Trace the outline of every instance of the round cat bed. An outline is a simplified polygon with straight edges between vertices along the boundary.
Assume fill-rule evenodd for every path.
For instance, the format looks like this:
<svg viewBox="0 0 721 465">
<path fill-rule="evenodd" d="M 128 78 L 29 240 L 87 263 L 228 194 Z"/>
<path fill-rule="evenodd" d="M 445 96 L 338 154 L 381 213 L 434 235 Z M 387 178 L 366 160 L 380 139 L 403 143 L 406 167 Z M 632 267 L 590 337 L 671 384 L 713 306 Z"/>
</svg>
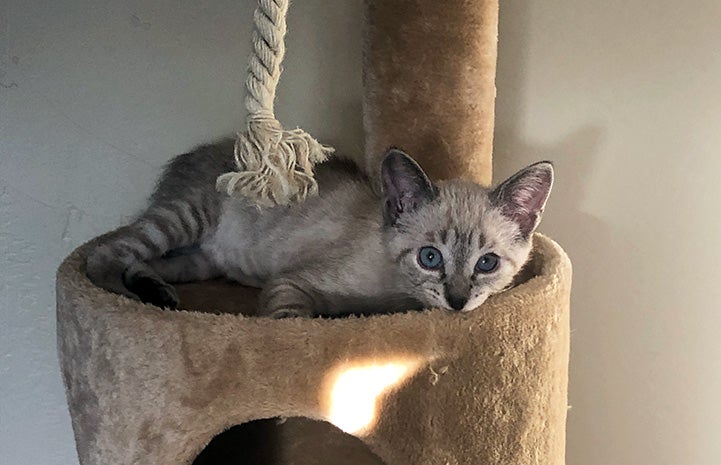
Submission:
<svg viewBox="0 0 721 465">
<path fill-rule="evenodd" d="M 559 246 L 550 239 L 536 233 L 532 257 L 518 286 L 493 297 L 473 312 L 461 314 L 440 310 L 336 319 L 269 319 L 252 317 L 257 291 L 217 281 L 178 286 L 183 310 L 166 311 L 98 289 L 84 276 L 85 256 L 93 242 L 76 249 L 62 264 L 57 275 L 58 350 L 81 465 L 174 465 L 206 462 L 225 435 L 241 429 L 252 435 L 284 422 L 291 441 L 269 443 L 274 453 L 262 458 L 266 465 L 357 463 L 350 452 L 313 461 L 286 460 L 288 454 L 302 455 L 308 450 L 297 445 L 324 430 L 328 435 L 313 447 L 345 438 L 339 429 L 357 438 L 346 445 L 385 465 L 564 464 L 569 338 L 570 261 Z M 358 163 L 376 179 L 381 155 L 388 145 L 400 146 L 414 156 L 433 179 L 462 177 L 490 184 L 498 2 L 494 0 L 365 0 L 364 107 L 366 157 Z"/>
<path fill-rule="evenodd" d="M 190 464 L 212 438 L 228 428 L 257 419 L 302 417 L 327 421 L 357 435 L 386 465 L 491 463 L 498 464 L 562 464 L 564 449 L 568 350 L 570 263 L 564 252 L 551 240 L 537 233 L 527 281 L 490 299 L 476 311 L 460 315 L 441 310 L 338 319 L 298 319 L 274 320 L 235 314 L 161 310 L 96 288 L 85 275 L 84 262 L 90 243 L 73 252 L 58 269 L 57 286 L 59 352 L 81 464 Z M 235 285 L 223 289 L 228 300 L 249 295 L 240 310 L 252 313 L 253 295 Z"/>
</svg>

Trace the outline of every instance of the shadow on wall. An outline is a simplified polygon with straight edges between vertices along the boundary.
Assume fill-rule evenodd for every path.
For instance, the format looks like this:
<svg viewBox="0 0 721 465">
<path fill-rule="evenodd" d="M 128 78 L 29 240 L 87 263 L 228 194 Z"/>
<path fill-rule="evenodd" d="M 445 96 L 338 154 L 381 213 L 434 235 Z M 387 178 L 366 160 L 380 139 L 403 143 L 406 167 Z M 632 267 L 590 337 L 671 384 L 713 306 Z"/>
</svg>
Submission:
<svg viewBox="0 0 721 465">
<path fill-rule="evenodd" d="M 584 206 L 588 184 L 603 138 L 603 131 L 593 126 L 577 130 L 556 144 L 535 144 L 499 127 L 496 138 L 496 181 L 500 180 L 520 167 L 540 159 L 551 159 L 556 165 L 556 179 L 541 229 L 564 247 L 571 258 L 574 270 L 571 312 L 571 342 L 569 404 L 573 408 L 569 411 L 567 431 L 567 456 L 569 464 L 592 463 L 594 457 L 608 457 L 607 440 L 616 443 L 616 452 L 632 449 L 635 433 L 658 421 L 652 412 L 639 408 L 652 391 L 661 389 L 647 382 L 654 376 L 651 370 L 637 359 L 638 355 L 648 351 L 647 340 L 654 331 L 654 310 L 644 300 L 644 289 L 648 288 L 649 275 L 643 264 L 649 260 L 647 247 L 632 234 L 610 222 L 587 213 Z M 702 388 L 689 386 L 688 397 Z M 619 417 L 626 412 L 637 412 L 631 417 Z M 627 202 L 632 205 L 638 199 L 628 198 Z M 620 210 L 628 205 L 617 205 Z"/>
<path fill-rule="evenodd" d="M 568 413 L 567 458 L 569 464 L 594 463 L 600 456 L 608 460 L 607 441 L 614 441 L 619 449 L 634 439 L 632 432 L 655 421 L 650 418 L 617 418 L 618 412 L 632 412 L 648 393 L 645 384 L 631 381 L 638 379 L 638 374 L 632 373 L 618 376 L 619 371 L 634 371 L 627 351 L 632 347 L 642 344 L 637 325 L 629 325 L 629 309 L 641 314 L 637 289 L 643 277 L 636 265 L 643 248 L 632 242 L 630 236 L 603 219 L 589 214 L 585 208 L 586 196 L 606 134 L 605 127 L 590 123 L 583 124 L 551 143 L 527 140 L 520 123 L 528 118 L 527 68 L 530 39 L 529 35 L 533 5 L 529 0 L 502 3 L 500 12 L 494 164 L 494 183 L 500 181 L 527 164 L 543 159 L 553 160 L 556 170 L 556 182 L 540 229 L 562 245 L 571 258 L 574 270 L 571 312 L 571 341 L 569 403 L 572 408 Z"/>
</svg>

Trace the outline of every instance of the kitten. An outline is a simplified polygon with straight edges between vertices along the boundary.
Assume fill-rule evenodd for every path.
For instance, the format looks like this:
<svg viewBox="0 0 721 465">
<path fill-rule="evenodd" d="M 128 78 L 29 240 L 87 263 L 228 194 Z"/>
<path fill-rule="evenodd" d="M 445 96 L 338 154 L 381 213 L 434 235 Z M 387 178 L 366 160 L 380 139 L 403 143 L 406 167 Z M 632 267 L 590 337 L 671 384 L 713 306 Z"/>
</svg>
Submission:
<svg viewBox="0 0 721 465">
<path fill-rule="evenodd" d="M 381 169 L 383 195 L 374 194 L 368 179 L 349 163 L 333 160 L 316 167 L 320 195 L 295 206 L 260 209 L 241 199 L 230 198 L 215 191 L 215 177 L 233 169 L 232 143 L 205 146 L 175 158 L 167 167 L 146 210 L 137 220 L 103 239 L 87 257 L 87 275 L 98 287 L 163 307 L 176 308 L 179 299 L 170 283 L 225 277 L 245 285 L 260 287 L 259 315 L 278 317 L 378 313 L 437 307 L 466 312 L 476 308 L 492 294 L 507 288 L 529 257 L 532 235 L 540 220 L 553 180 L 552 164 L 541 161 L 522 170 L 493 190 L 461 180 L 432 183 L 415 160 L 395 148 L 387 151 Z"/>
</svg>

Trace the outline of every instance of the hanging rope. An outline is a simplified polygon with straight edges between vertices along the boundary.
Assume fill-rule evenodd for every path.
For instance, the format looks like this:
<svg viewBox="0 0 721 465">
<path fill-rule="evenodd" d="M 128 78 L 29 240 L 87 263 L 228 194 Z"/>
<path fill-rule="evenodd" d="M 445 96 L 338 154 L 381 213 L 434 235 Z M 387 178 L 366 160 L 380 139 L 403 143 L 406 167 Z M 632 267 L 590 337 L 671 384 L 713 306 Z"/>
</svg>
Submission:
<svg viewBox="0 0 721 465">
<path fill-rule="evenodd" d="M 321 144 L 302 129 L 284 130 L 275 116 L 273 108 L 277 85 L 282 71 L 281 65 L 285 52 L 286 17 L 289 0 L 259 0 L 254 15 L 253 51 L 249 60 L 249 72 L 246 82 L 247 93 L 245 103 L 248 116 L 245 132 L 238 132 L 236 140 L 234 154 L 238 171 L 226 173 L 218 177 L 216 186 L 219 191 L 225 191 L 229 195 L 247 197 L 260 206 L 284 205 L 302 201 L 308 196 L 317 194 L 317 184 L 313 176 L 313 165 L 323 161 L 333 152 L 332 148 Z"/>
</svg>

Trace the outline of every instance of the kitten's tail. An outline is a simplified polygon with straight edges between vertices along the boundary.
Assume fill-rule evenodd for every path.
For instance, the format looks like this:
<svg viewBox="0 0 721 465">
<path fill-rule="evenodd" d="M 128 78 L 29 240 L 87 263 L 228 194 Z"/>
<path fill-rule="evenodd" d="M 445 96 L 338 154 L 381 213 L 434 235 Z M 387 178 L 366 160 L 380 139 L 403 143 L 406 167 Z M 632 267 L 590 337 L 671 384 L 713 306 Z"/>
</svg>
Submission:
<svg viewBox="0 0 721 465">
<path fill-rule="evenodd" d="M 87 274 L 93 283 L 107 290 L 140 300 L 147 300 L 137 294 L 128 283 L 137 281 L 139 275 L 156 282 L 158 286 L 166 285 L 146 262 L 159 258 L 171 250 L 196 244 L 205 234 L 216 226 L 219 214 L 217 205 L 206 205 L 199 199 L 194 202 L 183 200 L 165 201 L 154 204 L 134 222 L 105 236 L 86 258 Z"/>
</svg>

